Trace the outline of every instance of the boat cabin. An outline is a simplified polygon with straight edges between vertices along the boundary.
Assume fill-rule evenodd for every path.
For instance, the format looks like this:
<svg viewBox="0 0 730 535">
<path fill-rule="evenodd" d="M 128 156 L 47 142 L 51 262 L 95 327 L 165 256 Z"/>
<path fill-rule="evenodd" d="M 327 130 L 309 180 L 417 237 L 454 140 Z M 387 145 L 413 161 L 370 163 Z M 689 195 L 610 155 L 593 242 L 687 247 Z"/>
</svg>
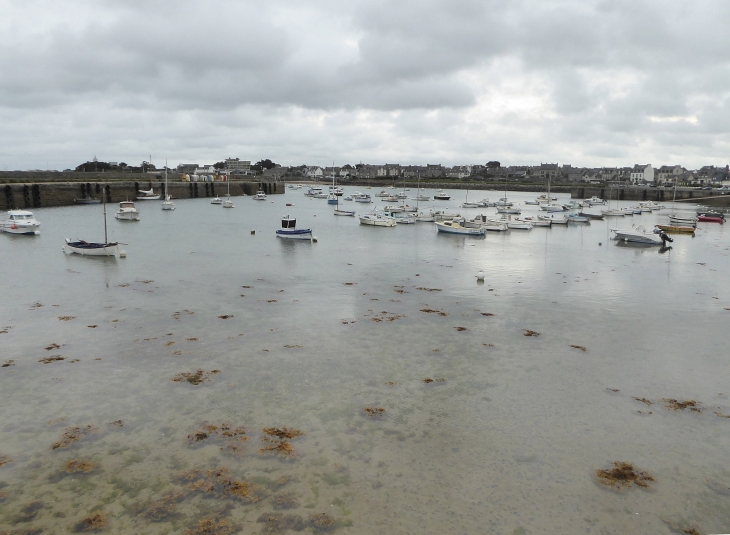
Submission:
<svg viewBox="0 0 730 535">
<path fill-rule="evenodd" d="M 296 227 L 296 218 L 291 218 L 287 215 L 286 217 L 282 218 L 282 229 L 295 229 Z"/>
<path fill-rule="evenodd" d="M 119 208 L 122 209 L 135 209 L 135 206 L 133 202 L 129 201 L 124 201 L 119 203 Z"/>
</svg>

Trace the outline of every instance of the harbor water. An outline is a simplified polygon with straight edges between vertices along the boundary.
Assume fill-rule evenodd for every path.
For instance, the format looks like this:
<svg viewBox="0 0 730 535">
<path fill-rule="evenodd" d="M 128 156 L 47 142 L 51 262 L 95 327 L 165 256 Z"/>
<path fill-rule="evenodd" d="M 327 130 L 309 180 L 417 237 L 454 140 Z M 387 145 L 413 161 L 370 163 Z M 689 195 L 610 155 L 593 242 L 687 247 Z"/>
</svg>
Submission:
<svg viewBox="0 0 730 535">
<path fill-rule="evenodd" d="M 670 209 L 582 224 L 493 233 L 478 237 L 439 234 L 432 222 L 381 228 L 360 225 L 356 217 L 335 217 L 326 201 L 290 189 L 263 202 L 236 196 L 235 209 L 225 210 L 206 199 L 176 200 L 176 211 L 161 211 L 159 202 L 138 202 L 140 222 L 116 221 L 108 204 L 109 239 L 125 243 L 126 259 L 89 258 L 62 253 L 64 237 L 100 241 L 104 235 L 102 205 L 38 209 L 40 236 L 0 236 L 3 294 L 0 304 L 0 395 L 0 533 L 65 533 L 97 529 L 105 533 L 239 533 L 466 534 L 649 534 L 730 532 L 730 393 L 726 330 L 730 320 L 730 232 L 721 224 L 701 222 L 695 236 L 675 235 L 671 248 L 616 243 L 609 228 L 665 223 Z M 616 462 L 631 463 L 646 485 L 610 486 L 596 475 Z M 277 240 L 275 231 L 286 214 L 297 218 L 297 228 L 312 228 L 317 243 Z M 467 192 L 452 190 L 452 200 L 421 203 L 421 208 L 454 209 L 470 218 L 495 208 L 457 209 Z M 537 207 L 522 204 L 538 194 L 509 193 L 527 215 L 537 215 Z M 376 197 L 371 205 L 342 201 L 348 209 L 363 212 L 384 204 Z"/>
</svg>

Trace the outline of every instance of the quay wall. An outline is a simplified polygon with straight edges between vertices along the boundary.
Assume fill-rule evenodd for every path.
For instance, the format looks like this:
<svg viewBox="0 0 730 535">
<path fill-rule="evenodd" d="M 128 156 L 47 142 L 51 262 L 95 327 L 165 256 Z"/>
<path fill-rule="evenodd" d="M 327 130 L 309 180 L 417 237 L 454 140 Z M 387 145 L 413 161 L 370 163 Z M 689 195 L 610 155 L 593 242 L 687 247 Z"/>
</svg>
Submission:
<svg viewBox="0 0 730 535">
<path fill-rule="evenodd" d="M 645 187 L 612 188 L 596 186 L 575 187 L 570 190 L 572 199 L 587 199 L 593 196 L 608 200 L 617 200 L 638 201 L 652 201 L 666 203 L 671 203 L 675 197 L 675 188 Z M 678 188 L 676 192 L 676 202 L 694 202 L 707 205 L 722 207 L 730 206 L 730 195 L 724 195 L 723 192 L 711 190 L 702 190 L 694 188 Z"/>
<path fill-rule="evenodd" d="M 46 207 L 77 205 L 77 199 L 91 198 L 101 200 L 105 197 L 107 203 L 116 203 L 127 200 L 134 201 L 140 189 L 146 190 L 153 189 L 157 193 L 164 195 L 164 182 L 160 183 L 157 179 L 151 181 L 148 175 L 137 175 L 145 180 L 66 182 L 37 182 L 0 184 L 0 207 L 7 209 L 28 209 Z M 226 195 L 228 186 L 226 182 L 184 182 L 168 180 L 168 191 L 173 199 L 180 199 L 222 196 Z M 268 195 L 284 193 L 284 183 L 231 180 L 230 185 L 230 196 L 253 195 L 260 189 Z M 94 173 L 82 173 L 88 176 Z M 127 174 L 125 178 L 129 179 L 131 175 Z"/>
</svg>

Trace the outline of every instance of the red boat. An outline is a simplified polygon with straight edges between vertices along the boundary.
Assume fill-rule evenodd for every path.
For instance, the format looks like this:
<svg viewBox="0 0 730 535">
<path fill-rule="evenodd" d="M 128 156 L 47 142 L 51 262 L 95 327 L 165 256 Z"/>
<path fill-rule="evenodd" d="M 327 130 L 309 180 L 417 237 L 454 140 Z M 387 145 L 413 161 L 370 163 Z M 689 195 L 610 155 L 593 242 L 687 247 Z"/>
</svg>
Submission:
<svg viewBox="0 0 730 535">
<path fill-rule="evenodd" d="M 702 213 L 698 213 L 697 218 L 698 221 L 724 223 L 725 221 L 724 214 L 717 212 L 706 212 Z"/>
</svg>

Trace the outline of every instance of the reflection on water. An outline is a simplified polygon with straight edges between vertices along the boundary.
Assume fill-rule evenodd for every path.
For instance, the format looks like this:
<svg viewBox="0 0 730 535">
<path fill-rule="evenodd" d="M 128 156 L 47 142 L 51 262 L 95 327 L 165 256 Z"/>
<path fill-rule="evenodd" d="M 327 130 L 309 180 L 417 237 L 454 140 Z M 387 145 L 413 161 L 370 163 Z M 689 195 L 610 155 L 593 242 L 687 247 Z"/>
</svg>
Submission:
<svg viewBox="0 0 730 535">
<path fill-rule="evenodd" d="M 127 259 L 82 258 L 61 253 L 64 236 L 93 238 L 101 218 L 95 206 L 36 210 L 43 234 L 30 240 L 2 239 L 0 262 L 6 277 L 0 320 L 3 364 L 0 375 L 4 406 L 0 422 L 0 524 L 5 531 L 23 533 L 103 529 L 109 533 L 274 533 L 278 532 L 563 533 L 662 533 L 695 527 L 701 532 L 727 532 L 730 471 L 726 467 L 730 407 L 723 333 L 729 315 L 727 244 L 723 226 L 706 224 L 694 239 L 677 235 L 672 248 L 636 247 L 611 240 L 609 228 L 633 222 L 598 221 L 585 225 L 490 234 L 482 238 L 438 235 L 431 223 L 380 229 L 360 226 L 356 218 L 337 218 L 326 204 L 290 191 L 267 204 L 239 198 L 235 210 L 222 210 L 205 199 L 176 201 L 176 212 L 161 212 L 157 203 L 140 206 L 140 224 L 125 225 L 109 220 L 110 238 L 127 243 Z M 626 462 L 654 477 L 649 488 L 606 489 L 596 478 L 596 470 L 610 470 L 613 462 Z M 277 240 L 275 232 L 286 212 L 314 231 L 319 243 Z M 696 400 L 698 410 L 666 408 L 663 399 Z M 664 218 L 656 213 L 635 216 L 647 229 Z M 461 210 L 470 217 L 494 209 Z M 434 205 L 452 209 L 459 201 Z"/>
</svg>

